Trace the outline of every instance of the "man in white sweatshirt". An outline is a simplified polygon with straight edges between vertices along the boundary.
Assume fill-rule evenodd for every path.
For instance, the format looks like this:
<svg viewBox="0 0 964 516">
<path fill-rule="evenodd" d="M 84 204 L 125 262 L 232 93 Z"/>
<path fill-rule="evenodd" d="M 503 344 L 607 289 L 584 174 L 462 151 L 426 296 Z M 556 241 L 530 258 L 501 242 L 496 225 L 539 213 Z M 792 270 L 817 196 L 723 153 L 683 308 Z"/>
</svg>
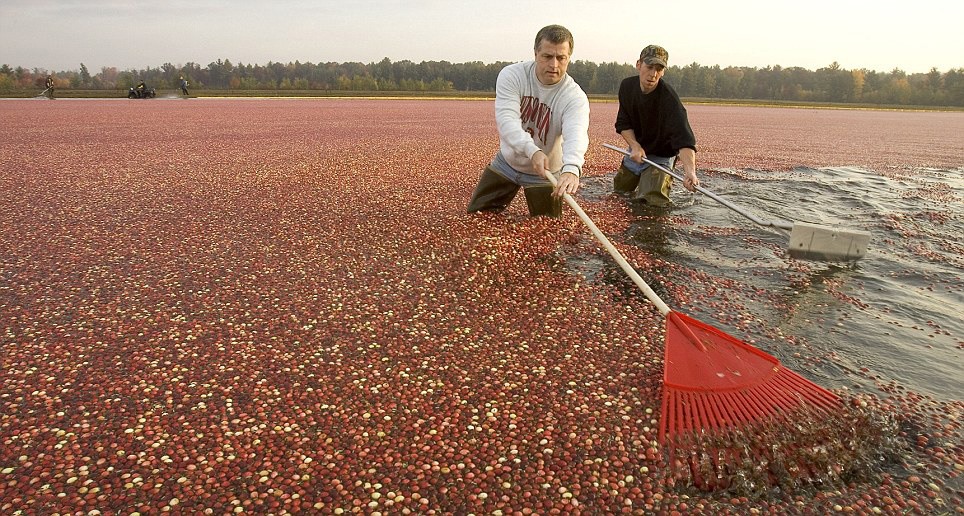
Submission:
<svg viewBox="0 0 964 516">
<path fill-rule="evenodd" d="M 524 191 L 530 215 L 560 216 L 562 195 L 577 192 L 588 143 L 589 103 L 587 96 L 575 81 L 566 73 L 573 49 L 573 36 L 564 26 L 550 25 L 540 30 L 535 39 L 534 60 L 507 65 L 499 74 L 496 85 L 495 115 L 500 139 L 500 149 L 481 176 L 468 206 L 468 213 L 483 211 L 503 211 L 522 187 Z M 555 172 L 558 182 L 555 190 L 545 176 L 546 171 Z"/>
</svg>

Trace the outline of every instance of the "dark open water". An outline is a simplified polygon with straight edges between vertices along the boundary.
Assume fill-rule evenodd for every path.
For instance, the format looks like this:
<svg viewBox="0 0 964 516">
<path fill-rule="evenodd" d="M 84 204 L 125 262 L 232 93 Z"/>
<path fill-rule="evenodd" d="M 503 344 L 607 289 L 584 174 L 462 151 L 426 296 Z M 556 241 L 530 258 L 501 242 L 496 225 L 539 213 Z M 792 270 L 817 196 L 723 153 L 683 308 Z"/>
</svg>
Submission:
<svg viewBox="0 0 964 516">
<path fill-rule="evenodd" d="M 746 314 L 735 316 L 757 318 L 808 348 L 805 354 L 796 347 L 750 335 L 725 318 L 713 316 L 719 309 L 698 298 L 683 311 L 707 322 L 776 356 L 786 365 L 826 387 L 874 391 L 876 383 L 893 384 L 943 400 L 964 400 L 964 169 L 944 170 L 921 169 L 891 178 L 857 168 L 800 168 L 780 174 L 749 170 L 701 173 L 702 185 L 761 218 L 815 223 L 871 232 L 871 241 L 866 258 L 849 264 L 793 260 L 784 253 L 789 239 L 785 234 L 758 225 L 704 195 L 689 193 L 674 184 L 674 207 L 663 212 L 634 204 L 635 221 L 628 230 L 628 239 L 641 248 L 668 261 L 741 283 L 744 293 L 764 290 L 769 296 L 746 296 Z M 611 193 L 611 175 L 587 179 L 582 195 L 589 200 Z M 773 307 L 773 294 L 792 308 Z M 691 225 L 674 223 L 682 219 L 695 222 Z M 814 362 L 811 356 L 828 357 Z M 701 285 L 689 285 L 696 292 Z"/>
</svg>

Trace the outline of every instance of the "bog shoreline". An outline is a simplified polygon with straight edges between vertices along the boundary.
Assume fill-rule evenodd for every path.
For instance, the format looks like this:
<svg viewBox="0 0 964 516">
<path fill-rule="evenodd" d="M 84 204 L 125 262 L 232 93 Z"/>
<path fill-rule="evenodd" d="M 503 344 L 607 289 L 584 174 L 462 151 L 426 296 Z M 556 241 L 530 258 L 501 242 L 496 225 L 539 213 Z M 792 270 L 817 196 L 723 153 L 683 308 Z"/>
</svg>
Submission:
<svg viewBox="0 0 964 516">
<path fill-rule="evenodd" d="M 133 100 L 154 100 L 173 97 L 182 98 L 229 98 L 233 99 L 248 98 L 340 99 L 427 100 L 494 100 L 495 92 L 429 92 L 314 90 L 197 90 L 188 96 L 182 96 L 175 90 L 158 90 L 158 96 L 154 99 L 129 99 Z M 893 105 L 865 103 L 843 103 L 784 101 L 744 99 L 722 99 L 683 97 L 683 103 L 689 105 L 708 105 L 766 107 L 781 107 L 810 109 L 911 111 L 964 112 L 964 107 L 948 106 Z M 55 99 L 127 99 L 125 90 L 57 90 Z M 0 93 L 0 99 L 26 99 L 38 97 L 34 90 L 15 90 Z M 616 103 L 617 99 L 615 95 L 589 95 L 590 101 L 601 103 Z"/>
</svg>

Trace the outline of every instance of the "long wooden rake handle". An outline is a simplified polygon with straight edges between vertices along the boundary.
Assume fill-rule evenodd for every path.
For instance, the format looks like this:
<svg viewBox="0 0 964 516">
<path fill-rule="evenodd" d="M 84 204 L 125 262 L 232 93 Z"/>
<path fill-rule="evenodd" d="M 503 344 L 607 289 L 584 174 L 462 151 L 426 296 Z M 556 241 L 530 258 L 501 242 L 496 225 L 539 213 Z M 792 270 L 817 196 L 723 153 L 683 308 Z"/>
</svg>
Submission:
<svg viewBox="0 0 964 516">
<path fill-rule="evenodd" d="M 772 227 L 789 231 L 793 229 L 793 224 L 788 222 L 777 220 L 765 220 L 755 216 L 737 205 L 700 186 L 696 186 L 697 190 L 736 212 L 742 215 L 757 224 L 766 227 Z M 657 168 L 682 182 L 684 178 L 675 172 L 659 164 L 649 160 L 643 157 L 643 161 Z M 610 144 L 603 144 L 603 146 L 629 156 L 630 154 L 627 150 Z"/>
<path fill-rule="evenodd" d="M 690 327 L 676 315 L 638 274 L 618 250 L 578 204 L 570 194 L 564 193 L 563 198 L 615 260 L 623 270 L 644 294 L 650 302 L 654 304 L 663 316 L 672 321 L 681 332 L 696 346 L 703 351 L 708 350 L 700 339 L 695 335 Z M 544 173 L 554 188 L 557 184 L 557 180 L 548 170 Z"/>
<path fill-rule="evenodd" d="M 606 236 L 572 197 L 567 193 L 561 196 L 589 229 L 599 242 L 603 245 L 619 266 L 645 295 L 649 302 L 654 304 L 661 314 L 673 322 L 694 345 L 706 352 L 706 347 L 689 326 L 679 318 L 673 310 L 658 296 L 644 279 L 640 277 L 626 259 Z M 552 173 L 547 170 L 545 174 L 554 188 L 558 182 Z"/>
<path fill-rule="evenodd" d="M 589 217 L 570 194 L 566 193 L 562 196 L 569 206 L 573 209 L 594 235 L 602 244 L 623 270 L 642 291 L 646 295 L 647 299 L 657 307 L 662 315 L 667 315 L 671 310 L 638 274 L 622 255 Z M 554 187 L 557 185 L 557 181 L 551 172 L 547 171 L 545 174 Z"/>
</svg>

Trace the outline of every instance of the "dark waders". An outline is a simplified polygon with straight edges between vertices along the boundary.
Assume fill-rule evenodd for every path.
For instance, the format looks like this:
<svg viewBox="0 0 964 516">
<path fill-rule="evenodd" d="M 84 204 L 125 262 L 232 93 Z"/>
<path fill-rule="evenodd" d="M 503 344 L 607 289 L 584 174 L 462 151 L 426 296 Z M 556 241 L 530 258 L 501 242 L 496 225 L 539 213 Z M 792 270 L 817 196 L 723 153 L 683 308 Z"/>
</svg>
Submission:
<svg viewBox="0 0 964 516">
<path fill-rule="evenodd" d="M 520 186 L 504 177 L 489 166 L 483 172 L 478 184 L 469 203 L 467 210 L 470 213 L 481 211 L 502 211 L 506 208 L 516 195 Z M 562 200 L 553 198 L 551 195 L 553 188 L 551 184 L 527 186 L 523 188 L 529 213 L 533 216 L 543 215 L 557 218 L 561 216 Z"/>
<path fill-rule="evenodd" d="M 617 193 L 628 194 L 632 199 L 656 206 L 667 206 L 670 202 L 670 192 L 672 181 L 672 177 L 656 167 L 650 166 L 643 170 L 639 176 L 630 171 L 625 165 L 621 165 L 614 179 L 614 189 Z"/>
</svg>

